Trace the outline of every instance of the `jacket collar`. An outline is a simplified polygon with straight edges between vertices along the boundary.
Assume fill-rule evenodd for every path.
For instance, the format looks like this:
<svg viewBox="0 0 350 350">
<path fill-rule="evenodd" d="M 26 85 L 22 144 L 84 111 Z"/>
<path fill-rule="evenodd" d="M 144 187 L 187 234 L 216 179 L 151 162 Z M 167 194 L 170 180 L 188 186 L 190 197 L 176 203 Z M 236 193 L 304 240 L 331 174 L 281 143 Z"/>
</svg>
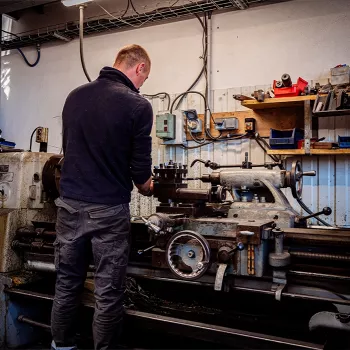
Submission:
<svg viewBox="0 0 350 350">
<path fill-rule="evenodd" d="M 114 68 L 110 67 L 104 67 L 100 72 L 98 79 L 107 79 L 116 82 L 118 82 L 128 87 L 135 92 L 139 93 L 139 91 L 134 85 L 132 82 L 125 74 L 118 70 Z"/>
</svg>

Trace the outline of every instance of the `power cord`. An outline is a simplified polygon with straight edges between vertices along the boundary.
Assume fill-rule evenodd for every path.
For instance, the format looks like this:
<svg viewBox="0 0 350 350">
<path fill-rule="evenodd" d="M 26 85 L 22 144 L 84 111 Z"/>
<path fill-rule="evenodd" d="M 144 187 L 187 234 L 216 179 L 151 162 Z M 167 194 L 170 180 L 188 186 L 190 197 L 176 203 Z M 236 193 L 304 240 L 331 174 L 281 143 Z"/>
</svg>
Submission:
<svg viewBox="0 0 350 350">
<path fill-rule="evenodd" d="M 30 138 L 30 143 L 29 152 L 33 151 L 32 150 L 32 143 L 33 137 L 35 133 L 39 128 L 40 127 L 36 127 L 33 131 Z"/>
<path fill-rule="evenodd" d="M 84 6 L 82 5 L 79 7 L 80 11 L 80 15 L 79 30 L 80 50 L 80 57 L 83 70 L 86 77 L 89 82 L 91 82 L 91 79 L 87 71 L 85 63 L 84 54 L 83 42 L 84 30 Z"/>
<path fill-rule="evenodd" d="M 39 63 L 41 56 L 40 44 L 37 44 L 37 57 L 36 61 L 32 64 L 30 63 L 23 52 L 20 48 L 17 49 L 19 53 L 20 53 L 23 58 L 25 62 L 28 66 L 33 68 L 34 67 Z"/>
<path fill-rule="evenodd" d="M 36 61 L 32 64 L 29 62 L 23 51 L 19 48 L 17 49 L 19 53 L 20 53 L 26 64 L 30 67 L 34 67 L 39 63 L 41 56 L 40 44 L 38 44 L 36 45 L 37 51 L 37 57 Z M 18 39 L 20 39 L 20 37 L 18 35 L 8 31 L 2 29 L 1 31 L 5 33 L 15 37 Z"/>
<path fill-rule="evenodd" d="M 168 100 L 167 110 L 171 109 L 170 108 L 171 99 L 170 95 L 166 92 L 159 92 L 161 93 L 153 94 L 143 94 L 144 97 L 149 98 L 154 98 L 158 97 L 162 98 L 166 97 Z M 162 96 L 164 97 L 161 97 Z"/>
<path fill-rule="evenodd" d="M 207 34 L 206 16 L 204 13 L 204 18 L 205 18 L 204 22 L 201 20 L 198 14 L 194 14 L 199 21 L 203 29 L 202 45 L 203 51 L 202 56 L 203 62 L 203 66 L 199 74 L 195 80 L 191 85 L 186 91 L 191 91 L 197 84 L 200 80 L 203 75 L 206 72 L 207 56 L 208 51 Z M 182 102 L 185 96 L 183 96 L 176 105 L 175 110 L 177 110 Z"/>
</svg>

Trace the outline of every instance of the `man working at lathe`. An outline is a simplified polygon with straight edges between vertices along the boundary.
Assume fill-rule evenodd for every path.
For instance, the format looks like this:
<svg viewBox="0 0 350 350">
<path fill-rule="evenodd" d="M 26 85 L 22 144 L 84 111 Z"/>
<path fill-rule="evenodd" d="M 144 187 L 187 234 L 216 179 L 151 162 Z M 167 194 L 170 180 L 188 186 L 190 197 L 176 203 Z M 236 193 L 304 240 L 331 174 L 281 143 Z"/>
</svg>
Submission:
<svg viewBox="0 0 350 350">
<path fill-rule="evenodd" d="M 153 114 L 151 104 L 139 94 L 139 89 L 148 77 L 151 69 L 151 61 L 145 49 L 138 45 L 129 45 L 120 50 L 112 67 L 104 67 L 95 81 L 79 87 L 70 93 L 65 103 L 63 111 L 63 141 L 64 161 L 60 183 L 60 197 L 55 201 L 58 208 L 56 228 L 57 236 L 55 244 L 55 263 L 57 274 L 55 297 L 53 305 L 51 325 L 53 338 L 52 349 L 77 349 L 75 339 L 78 308 L 85 281 L 91 246 L 95 265 L 95 310 L 93 324 L 94 347 L 99 350 L 117 348 L 123 316 L 123 308 L 122 299 L 125 287 L 126 268 L 128 263 L 130 219 L 129 205 L 133 182 L 143 196 L 152 196 L 153 186 L 151 178 L 151 139 L 150 135 L 153 122 Z"/>
</svg>

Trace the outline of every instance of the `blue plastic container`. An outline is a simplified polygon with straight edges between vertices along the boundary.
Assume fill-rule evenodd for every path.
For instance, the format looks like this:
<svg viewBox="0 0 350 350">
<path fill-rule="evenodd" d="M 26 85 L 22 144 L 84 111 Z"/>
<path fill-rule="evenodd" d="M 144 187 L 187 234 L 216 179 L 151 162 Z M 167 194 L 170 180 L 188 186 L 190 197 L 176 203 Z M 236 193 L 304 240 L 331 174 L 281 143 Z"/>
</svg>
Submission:
<svg viewBox="0 0 350 350">
<path fill-rule="evenodd" d="M 304 139 L 304 132 L 303 130 L 298 128 L 293 128 L 295 129 L 287 130 L 282 130 L 270 129 L 270 137 L 269 141 L 271 149 L 297 149 L 298 143 L 298 141 Z"/>
<path fill-rule="evenodd" d="M 339 148 L 350 148 L 350 136 L 338 136 L 338 140 Z"/>
<path fill-rule="evenodd" d="M 0 141 L 0 146 L 6 146 L 4 147 L 14 148 L 16 145 L 16 143 L 8 141 Z"/>
</svg>

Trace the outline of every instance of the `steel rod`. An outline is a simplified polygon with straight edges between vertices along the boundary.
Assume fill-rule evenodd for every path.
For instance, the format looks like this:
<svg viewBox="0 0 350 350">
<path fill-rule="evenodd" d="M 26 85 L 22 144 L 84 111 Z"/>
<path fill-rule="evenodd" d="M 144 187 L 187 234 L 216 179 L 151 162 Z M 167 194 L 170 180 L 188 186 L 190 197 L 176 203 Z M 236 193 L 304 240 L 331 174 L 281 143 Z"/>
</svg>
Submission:
<svg viewBox="0 0 350 350">
<path fill-rule="evenodd" d="M 51 330 L 51 326 L 40 322 L 38 322 L 26 317 L 23 315 L 19 315 L 17 319 L 19 320 L 17 321 L 24 323 L 32 325 L 38 327 L 46 329 Z"/>
<path fill-rule="evenodd" d="M 350 261 L 350 255 L 340 255 L 336 254 L 320 253 L 304 252 L 294 251 L 290 251 L 290 255 L 300 258 L 314 259 L 323 260 L 342 261 Z"/>
</svg>

